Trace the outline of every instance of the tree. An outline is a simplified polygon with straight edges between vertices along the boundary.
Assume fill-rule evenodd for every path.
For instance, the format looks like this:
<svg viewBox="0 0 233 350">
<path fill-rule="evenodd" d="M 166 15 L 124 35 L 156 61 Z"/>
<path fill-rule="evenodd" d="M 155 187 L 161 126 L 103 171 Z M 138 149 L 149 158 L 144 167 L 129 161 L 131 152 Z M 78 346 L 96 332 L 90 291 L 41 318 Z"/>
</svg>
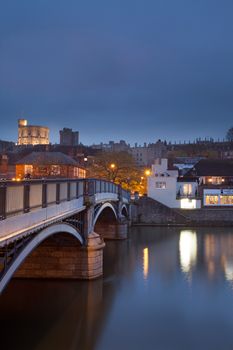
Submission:
<svg viewBox="0 0 233 350">
<path fill-rule="evenodd" d="M 144 172 L 136 167 L 135 162 L 133 158 L 129 153 L 125 152 L 102 152 L 97 154 L 93 163 L 88 169 L 88 176 L 94 178 L 99 178 L 114 182 L 114 183 L 119 184 L 125 189 L 129 190 L 132 192 L 138 191 L 140 193 L 145 193 L 145 186 L 142 180 L 142 173 Z"/>
<path fill-rule="evenodd" d="M 232 142 L 233 140 L 233 127 L 231 127 L 227 132 L 226 137 L 227 141 Z"/>
</svg>

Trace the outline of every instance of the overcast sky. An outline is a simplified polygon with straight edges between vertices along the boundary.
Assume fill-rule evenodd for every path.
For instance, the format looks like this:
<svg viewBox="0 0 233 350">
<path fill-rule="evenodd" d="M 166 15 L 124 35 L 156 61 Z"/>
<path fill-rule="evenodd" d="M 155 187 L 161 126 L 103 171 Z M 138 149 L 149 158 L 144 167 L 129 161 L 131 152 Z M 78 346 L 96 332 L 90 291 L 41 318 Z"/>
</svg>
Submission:
<svg viewBox="0 0 233 350">
<path fill-rule="evenodd" d="M 60 128 L 69 127 L 80 131 L 81 141 L 86 144 L 97 143 L 103 141 L 125 139 L 129 142 L 155 141 L 159 138 L 178 141 L 210 136 L 222 138 L 233 123 L 233 0 L 58 0 L 4 0 L 0 6 L 0 116 L 1 120 L 0 139 L 17 140 L 17 117 L 25 117 L 33 124 L 41 124 L 51 127 L 51 142 L 58 142 L 58 132 Z"/>
</svg>

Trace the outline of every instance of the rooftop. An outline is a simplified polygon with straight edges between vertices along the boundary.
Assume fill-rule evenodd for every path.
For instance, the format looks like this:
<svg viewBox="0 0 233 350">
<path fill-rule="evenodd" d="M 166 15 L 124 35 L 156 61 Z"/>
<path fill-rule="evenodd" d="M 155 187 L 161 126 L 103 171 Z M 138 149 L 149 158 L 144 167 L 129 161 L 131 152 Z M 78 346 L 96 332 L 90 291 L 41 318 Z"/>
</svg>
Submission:
<svg viewBox="0 0 233 350">
<path fill-rule="evenodd" d="M 48 165 L 67 165 L 78 166 L 78 163 L 70 157 L 60 152 L 33 152 L 16 162 L 16 164 L 37 165 L 37 164 Z"/>
<path fill-rule="evenodd" d="M 233 176 L 233 160 L 206 159 L 203 159 L 196 163 L 195 166 L 186 173 L 187 176 L 194 176 L 192 175 L 199 176 Z"/>
</svg>

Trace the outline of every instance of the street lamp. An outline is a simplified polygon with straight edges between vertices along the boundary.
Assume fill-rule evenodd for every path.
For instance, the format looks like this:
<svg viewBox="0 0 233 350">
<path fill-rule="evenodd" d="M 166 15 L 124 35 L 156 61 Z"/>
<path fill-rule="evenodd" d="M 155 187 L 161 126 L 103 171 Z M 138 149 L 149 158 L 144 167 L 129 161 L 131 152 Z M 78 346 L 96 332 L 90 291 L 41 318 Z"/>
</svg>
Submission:
<svg viewBox="0 0 233 350">
<path fill-rule="evenodd" d="M 145 173 L 146 176 L 150 176 L 151 174 L 151 172 L 148 168 L 147 170 L 146 168 Z"/>
<path fill-rule="evenodd" d="M 116 165 L 115 163 L 111 163 L 109 166 L 108 174 L 109 178 L 110 179 L 108 180 L 113 182 L 116 172 Z"/>
</svg>

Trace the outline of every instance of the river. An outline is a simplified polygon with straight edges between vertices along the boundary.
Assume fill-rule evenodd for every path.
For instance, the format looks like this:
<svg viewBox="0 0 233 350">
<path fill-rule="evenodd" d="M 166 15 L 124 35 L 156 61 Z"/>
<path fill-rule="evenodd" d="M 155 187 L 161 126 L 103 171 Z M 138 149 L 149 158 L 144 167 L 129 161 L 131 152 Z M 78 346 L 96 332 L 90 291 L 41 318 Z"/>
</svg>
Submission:
<svg viewBox="0 0 233 350">
<path fill-rule="evenodd" d="M 1 349 L 6 350 L 113 350 L 117 349 L 136 350 L 233 350 L 233 228 L 179 228 L 135 227 L 130 230 L 129 239 L 125 241 L 108 241 L 104 253 L 104 277 L 92 282 L 75 281 L 12 280 L 0 298 L 0 321 Z"/>
</svg>

